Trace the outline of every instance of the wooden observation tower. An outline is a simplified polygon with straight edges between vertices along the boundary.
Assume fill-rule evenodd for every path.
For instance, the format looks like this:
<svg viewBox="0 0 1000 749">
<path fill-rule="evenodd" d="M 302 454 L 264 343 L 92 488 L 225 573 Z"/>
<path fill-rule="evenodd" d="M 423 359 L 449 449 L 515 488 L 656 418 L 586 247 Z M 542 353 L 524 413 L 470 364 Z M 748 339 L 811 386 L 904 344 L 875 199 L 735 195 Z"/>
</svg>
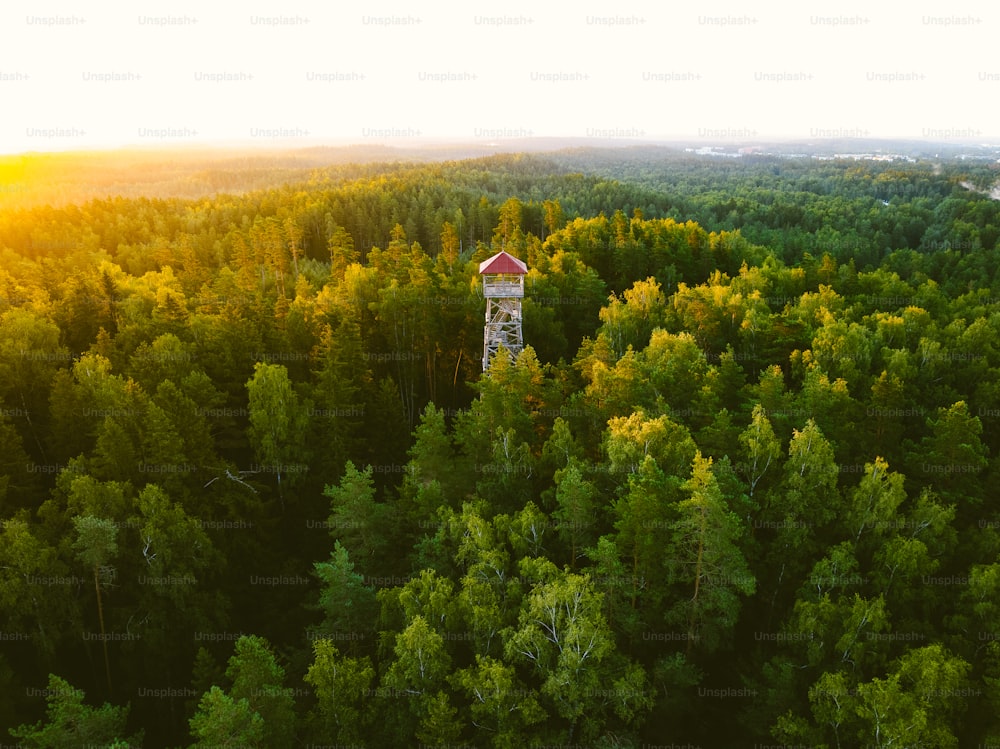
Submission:
<svg viewBox="0 0 1000 749">
<path fill-rule="evenodd" d="M 511 356 L 517 356 L 523 348 L 521 302 L 524 295 L 524 277 L 527 272 L 527 264 L 507 253 L 502 251 L 480 263 L 479 272 L 483 279 L 483 294 L 486 300 L 483 367 L 484 372 L 488 369 L 490 360 L 502 344 Z"/>
</svg>

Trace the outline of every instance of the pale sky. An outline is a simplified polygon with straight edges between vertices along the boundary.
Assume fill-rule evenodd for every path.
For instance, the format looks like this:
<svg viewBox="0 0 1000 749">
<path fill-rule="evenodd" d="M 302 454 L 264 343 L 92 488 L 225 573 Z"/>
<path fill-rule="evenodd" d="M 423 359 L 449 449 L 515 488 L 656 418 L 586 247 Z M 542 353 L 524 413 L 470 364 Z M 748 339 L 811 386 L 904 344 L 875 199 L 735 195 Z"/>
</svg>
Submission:
<svg viewBox="0 0 1000 749">
<path fill-rule="evenodd" d="M 87 2 L 6 0 L 0 8 L 0 152 L 220 143 L 307 146 L 321 142 L 392 143 L 398 138 L 500 141 L 507 137 L 550 136 L 632 140 L 699 139 L 733 142 L 783 137 L 812 139 L 833 136 L 892 137 L 1000 143 L 1000 9 L 982 0 L 883 6 L 849 0 L 845 3 L 611 2 L 581 1 L 572 6 L 524 2 L 488 3 L 321 2 L 301 0 L 215 4 L 188 0 Z"/>
</svg>

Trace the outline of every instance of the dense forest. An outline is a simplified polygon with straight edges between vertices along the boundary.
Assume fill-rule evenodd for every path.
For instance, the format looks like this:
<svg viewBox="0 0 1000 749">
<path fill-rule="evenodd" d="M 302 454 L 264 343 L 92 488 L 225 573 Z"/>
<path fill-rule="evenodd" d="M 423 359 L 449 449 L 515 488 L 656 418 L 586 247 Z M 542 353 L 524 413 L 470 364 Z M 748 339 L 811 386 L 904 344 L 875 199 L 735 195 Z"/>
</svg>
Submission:
<svg viewBox="0 0 1000 749">
<path fill-rule="evenodd" d="M 983 193 L 1000 175 L 989 162 L 814 160 L 759 156 L 722 160 L 657 149 L 614 149 L 441 161 L 381 161 L 295 166 L 294 181 L 255 190 L 259 174 L 243 171 L 198 197 L 114 197 L 0 210 L 0 733 L 18 747 L 576 746 L 581 747 L 703 746 L 948 747 L 1000 744 L 1000 343 L 1000 203 Z M 523 306 L 524 351 L 481 370 L 484 306 L 477 264 L 502 249 L 528 263 Z"/>
</svg>

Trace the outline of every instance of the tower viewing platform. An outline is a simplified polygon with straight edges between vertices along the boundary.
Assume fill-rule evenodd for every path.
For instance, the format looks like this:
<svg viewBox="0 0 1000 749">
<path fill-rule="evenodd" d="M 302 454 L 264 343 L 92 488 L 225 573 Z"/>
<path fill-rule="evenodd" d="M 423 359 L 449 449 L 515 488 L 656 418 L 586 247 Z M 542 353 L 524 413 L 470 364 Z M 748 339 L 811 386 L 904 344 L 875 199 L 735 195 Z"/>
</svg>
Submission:
<svg viewBox="0 0 1000 749">
<path fill-rule="evenodd" d="M 524 294 L 523 280 L 528 268 L 524 262 L 502 251 L 480 263 L 479 272 L 483 277 L 483 295 L 487 298 L 522 298 Z"/>
</svg>

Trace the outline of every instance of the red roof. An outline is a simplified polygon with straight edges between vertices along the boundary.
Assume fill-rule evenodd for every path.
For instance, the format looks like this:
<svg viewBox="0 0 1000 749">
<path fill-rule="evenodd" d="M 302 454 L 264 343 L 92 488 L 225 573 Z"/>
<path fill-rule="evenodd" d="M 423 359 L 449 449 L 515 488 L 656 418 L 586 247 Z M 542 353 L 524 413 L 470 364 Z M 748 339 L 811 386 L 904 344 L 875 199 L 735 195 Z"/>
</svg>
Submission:
<svg viewBox="0 0 1000 749">
<path fill-rule="evenodd" d="M 527 267 L 525 263 L 504 251 L 502 251 L 480 263 L 479 270 L 479 274 L 510 274 L 523 275 L 527 273 Z"/>
</svg>

